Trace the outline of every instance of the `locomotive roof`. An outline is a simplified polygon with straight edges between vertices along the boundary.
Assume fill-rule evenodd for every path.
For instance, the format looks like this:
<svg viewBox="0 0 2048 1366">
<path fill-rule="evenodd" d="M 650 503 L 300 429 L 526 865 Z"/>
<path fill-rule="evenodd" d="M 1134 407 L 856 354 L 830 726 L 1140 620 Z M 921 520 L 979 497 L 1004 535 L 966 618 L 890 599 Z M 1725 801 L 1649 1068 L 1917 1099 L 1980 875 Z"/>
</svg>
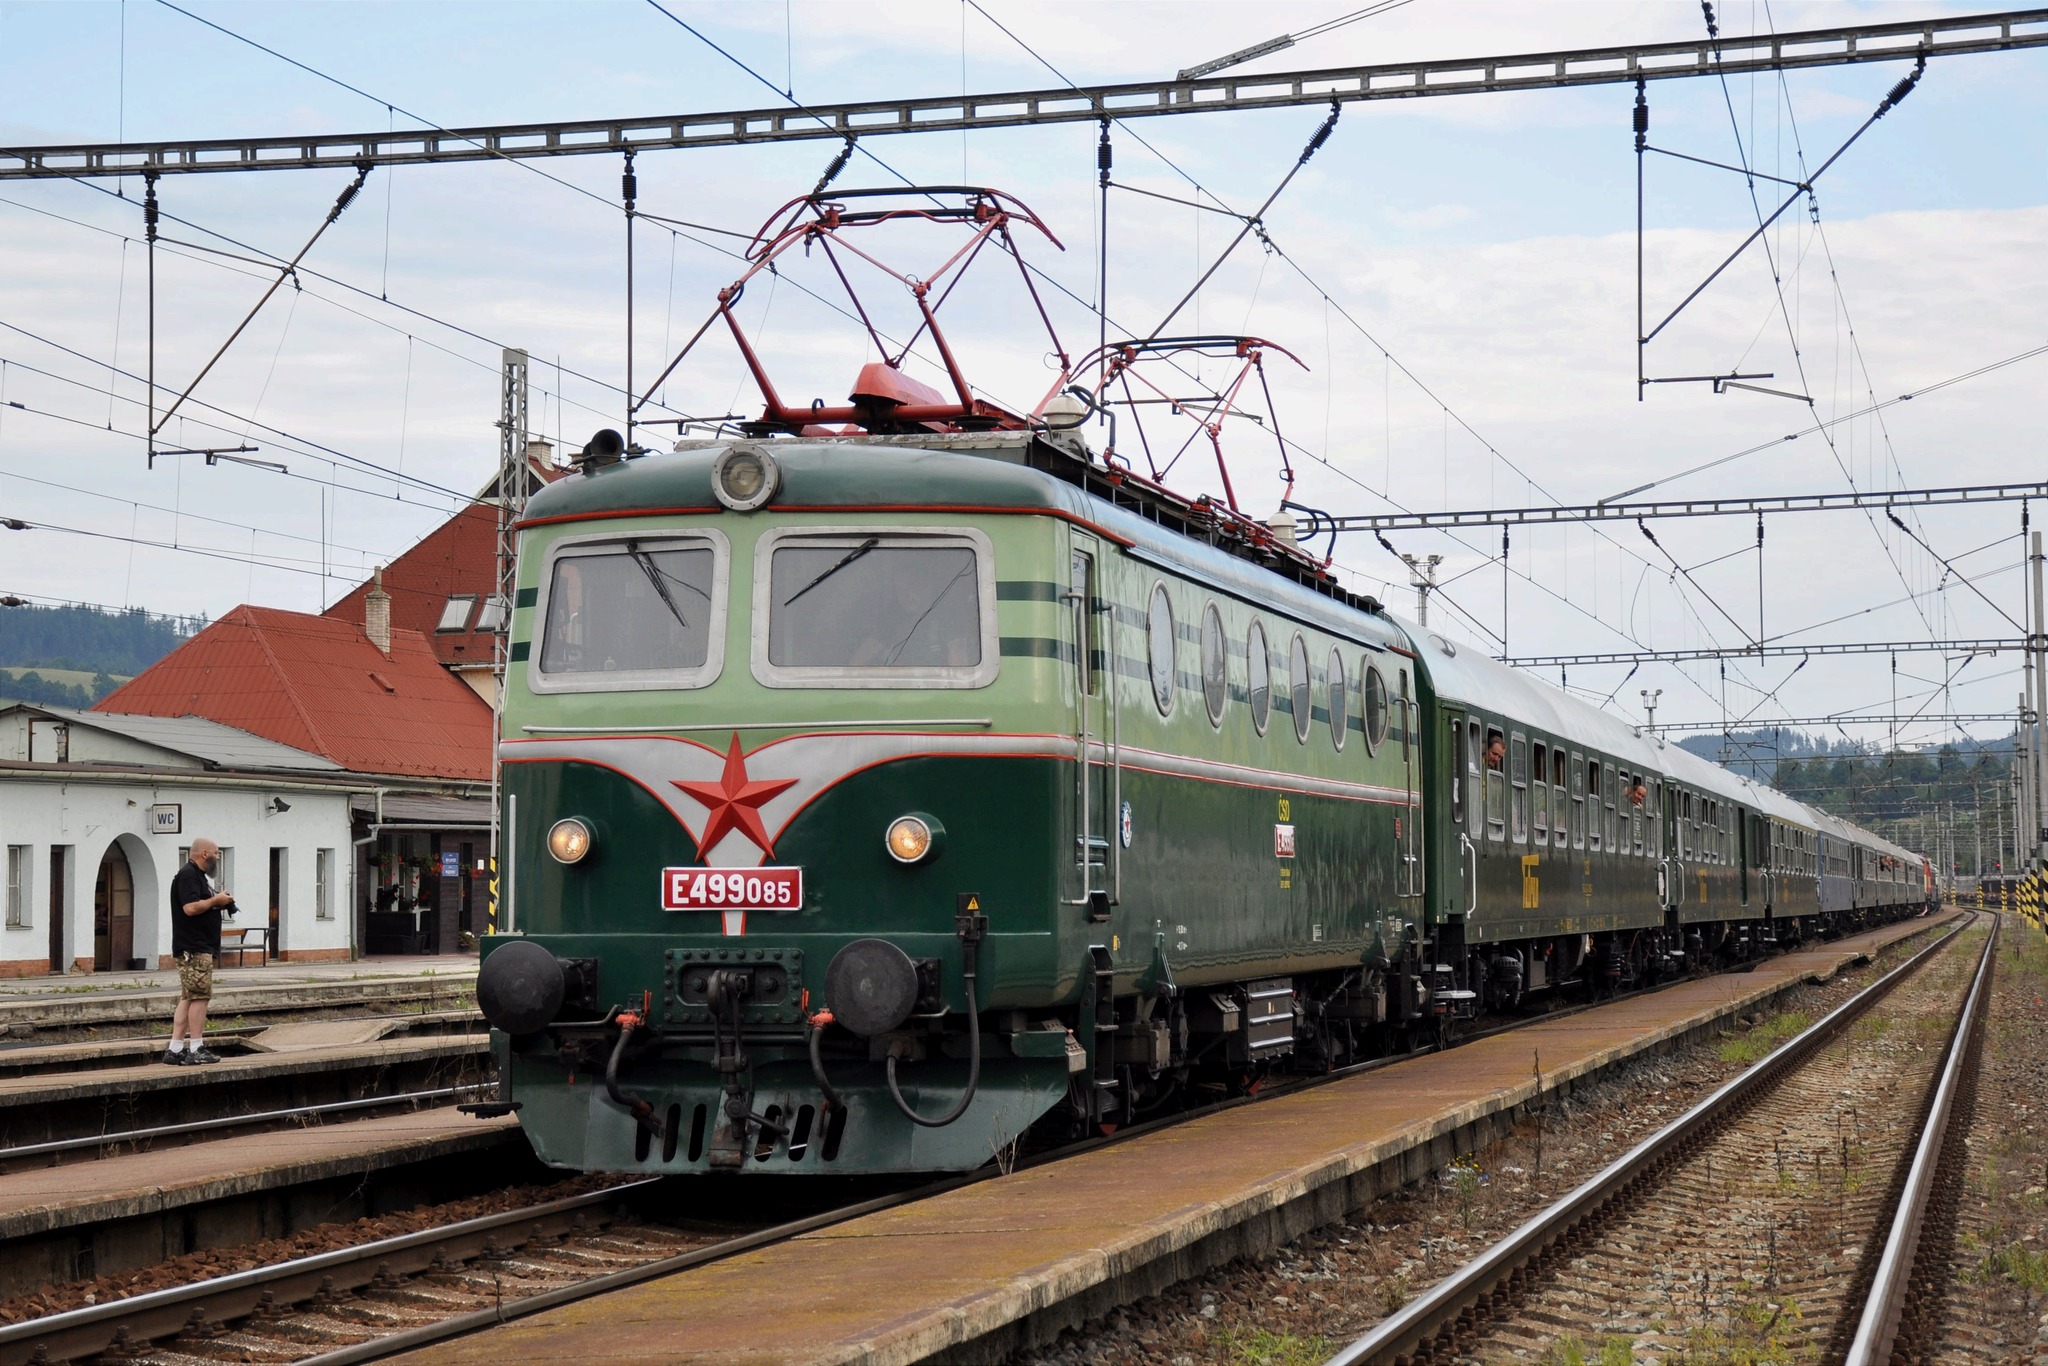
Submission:
<svg viewBox="0 0 2048 1366">
<path fill-rule="evenodd" d="M 1037 510 L 1090 525 L 1124 544 L 1128 554 L 1234 597 L 1374 648 L 1407 651 L 1408 639 L 1371 598 L 1350 593 L 1312 572 L 1307 559 L 1294 552 L 1262 554 L 1220 535 L 1204 536 L 1181 515 L 1188 508 L 1135 486 L 1106 483 L 1101 465 L 1082 461 L 1030 433 L 989 432 L 931 436 L 748 440 L 774 457 L 782 484 L 764 512 L 809 511 L 841 507 L 878 511 L 958 510 L 973 511 Z M 525 524 L 642 514 L 724 512 L 711 491 L 714 460 L 735 441 L 679 442 L 680 449 L 598 467 L 540 490 L 528 501 Z"/>
</svg>

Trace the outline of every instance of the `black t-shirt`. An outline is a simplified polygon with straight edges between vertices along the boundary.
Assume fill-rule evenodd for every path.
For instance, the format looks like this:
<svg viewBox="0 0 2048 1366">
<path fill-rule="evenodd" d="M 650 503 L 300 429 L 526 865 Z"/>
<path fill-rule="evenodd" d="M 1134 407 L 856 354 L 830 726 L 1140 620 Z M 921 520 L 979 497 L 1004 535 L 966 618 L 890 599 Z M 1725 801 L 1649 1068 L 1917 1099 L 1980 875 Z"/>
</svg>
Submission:
<svg viewBox="0 0 2048 1366">
<path fill-rule="evenodd" d="M 172 950 L 174 955 L 189 953 L 219 954 L 222 917 L 220 908 L 210 909 L 195 915 L 186 915 L 184 907 L 189 904 L 210 899 L 215 893 L 204 872 L 195 862 L 188 861 L 173 878 L 170 894 L 173 927 Z"/>
</svg>

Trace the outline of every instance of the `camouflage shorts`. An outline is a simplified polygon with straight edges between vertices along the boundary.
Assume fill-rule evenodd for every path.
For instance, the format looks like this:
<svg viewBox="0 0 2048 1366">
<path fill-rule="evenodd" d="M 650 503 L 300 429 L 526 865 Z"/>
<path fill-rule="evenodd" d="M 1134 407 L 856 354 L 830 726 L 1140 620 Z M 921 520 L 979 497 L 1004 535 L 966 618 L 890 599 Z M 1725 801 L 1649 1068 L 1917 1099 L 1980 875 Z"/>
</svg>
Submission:
<svg viewBox="0 0 2048 1366">
<path fill-rule="evenodd" d="M 214 955 L 203 953 L 186 953 L 178 956 L 179 978 L 182 1000 L 207 1000 L 211 997 L 214 962 Z"/>
</svg>

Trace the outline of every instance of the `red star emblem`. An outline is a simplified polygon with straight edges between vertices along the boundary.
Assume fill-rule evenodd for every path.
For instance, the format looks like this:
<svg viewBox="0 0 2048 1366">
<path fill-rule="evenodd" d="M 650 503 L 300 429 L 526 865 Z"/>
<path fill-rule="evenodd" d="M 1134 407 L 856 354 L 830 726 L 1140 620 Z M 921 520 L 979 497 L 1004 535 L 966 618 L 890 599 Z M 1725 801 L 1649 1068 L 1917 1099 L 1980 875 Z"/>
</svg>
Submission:
<svg viewBox="0 0 2048 1366">
<path fill-rule="evenodd" d="M 721 779 L 717 784 L 674 780 L 672 784 L 705 806 L 710 813 L 698 840 L 697 856 L 701 860 L 730 832 L 737 829 L 758 846 L 768 858 L 773 856 L 772 845 L 758 808 L 795 784 L 796 780 L 750 781 L 737 734 L 733 735 Z"/>
</svg>

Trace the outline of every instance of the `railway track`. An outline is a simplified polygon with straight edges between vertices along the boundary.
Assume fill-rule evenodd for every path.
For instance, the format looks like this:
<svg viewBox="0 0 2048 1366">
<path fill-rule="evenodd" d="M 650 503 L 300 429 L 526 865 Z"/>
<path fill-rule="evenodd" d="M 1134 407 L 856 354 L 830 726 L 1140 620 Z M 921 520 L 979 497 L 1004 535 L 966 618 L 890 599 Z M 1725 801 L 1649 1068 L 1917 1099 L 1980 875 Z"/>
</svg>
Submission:
<svg viewBox="0 0 2048 1366">
<path fill-rule="evenodd" d="M 1866 1341 L 1864 1361 L 1890 1360 L 1884 1313 L 1895 1327 L 1910 1300 L 1911 1236 L 1919 1227 L 1942 1143 L 1946 1103 L 1964 1079 L 1996 936 L 1995 922 L 1973 967 L 1959 951 L 1960 925 L 1732 1081 L 1330 1359 L 1330 1366 L 1536 1360 L 1575 1346 L 1588 1360 L 1626 1346 L 1630 1353 L 1815 1351 L 1837 1361 Z M 1868 1297 L 1881 1321 L 1867 1327 L 1860 1310 Z M 1936 1036 L 1925 1028 L 1930 1019 L 1954 1022 Z"/>
<path fill-rule="evenodd" d="M 268 1366 L 337 1366 L 369 1360 L 714 1261 L 933 1193 L 933 1187 L 901 1192 L 769 1227 L 728 1234 L 643 1222 L 631 1206 L 661 1181 L 649 1179 L 0 1327 L 0 1366 L 86 1361 L 189 1366 L 196 1362 L 264 1362 Z"/>
<path fill-rule="evenodd" d="M 183 1366 L 196 1362 L 259 1360 L 277 1366 L 350 1366 L 704 1264 L 993 1176 L 988 1169 L 767 1227 L 725 1236 L 641 1222 L 630 1206 L 662 1183 L 648 1180 L 98 1305 L 0 1328 L 0 1366 L 93 1360 Z M 1401 1060 L 1390 1056 L 1148 1122 L 1016 1164 L 1034 1166 L 1240 1105 L 1247 1105 Z M 1453 1039 L 1453 1044 L 1515 1028 L 1518 1021 Z M 1589 1008 L 1576 1005 L 1533 1018 L 1553 1019 Z"/>
</svg>

